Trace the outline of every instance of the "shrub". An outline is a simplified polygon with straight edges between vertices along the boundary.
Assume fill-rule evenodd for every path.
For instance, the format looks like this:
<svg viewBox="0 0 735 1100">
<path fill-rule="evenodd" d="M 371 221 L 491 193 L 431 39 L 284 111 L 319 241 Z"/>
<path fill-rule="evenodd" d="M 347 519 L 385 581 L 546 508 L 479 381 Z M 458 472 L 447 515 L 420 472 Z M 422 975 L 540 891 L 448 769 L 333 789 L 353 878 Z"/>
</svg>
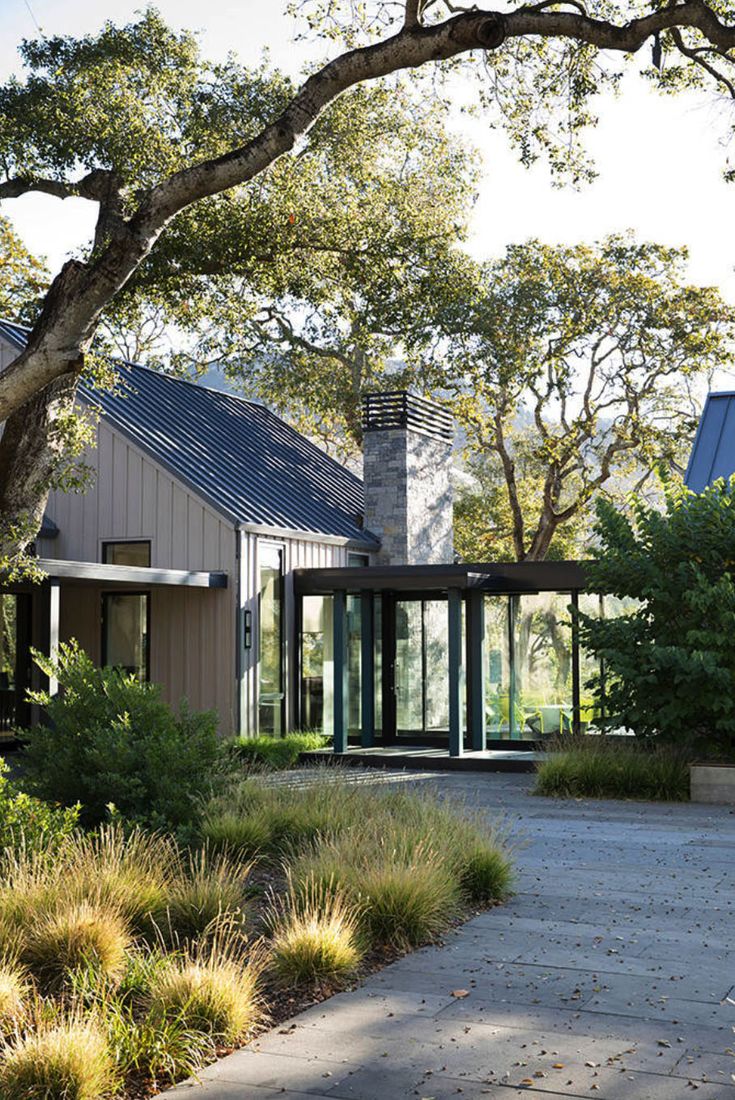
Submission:
<svg viewBox="0 0 735 1100">
<path fill-rule="evenodd" d="M 55 662 L 35 653 L 35 659 L 44 672 L 57 677 L 61 691 L 52 697 L 45 693 L 33 693 L 33 700 L 46 708 L 50 723 L 24 733 L 24 786 L 30 794 L 69 806 L 81 802 L 83 818 L 87 826 L 105 820 L 111 802 L 123 817 L 149 825 L 179 826 L 193 820 L 197 800 L 208 788 L 217 756 L 216 716 L 212 713 L 192 714 L 183 706 L 177 715 L 161 700 L 159 686 L 141 682 L 112 668 L 97 668 L 75 642 L 60 645 Z"/>
<path fill-rule="evenodd" d="M 613 739 L 597 736 L 556 743 L 548 758 L 537 765 L 535 794 L 565 797 L 618 798 L 653 800 L 689 800 L 689 768 L 687 755 L 670 748 L 638 745 L 631 739 L 629 744 Z"/>
<path fill-rule="evenodd" d="M 190 854 L 169 893 L 166 918 L 164 924 L 165 928 L 177 941 L 196 938 L 218 922 L 224 920 L 231 924 L 243 923 L 244 917 L 244 898 L 247 878 L 251 869 L 251 864 L 236 863 L 224 854 L 214 855 L 206 848 Z"/>
<path fill-rule="evenodd" d="M 20 952 L 21 959 L 46 988 L 59 988 L 67 982 L 71 972 L 88 969 L 104 978 L 114 980 L 122 975 L 126 964 L 126 953 L 131 943 L 129 933 L 124 921 L 116 911 L 83 902 L 38 916 L 32 927 L 26 931 Z"/>
<path fill-rule="evenodd" d="M 358 909 L 331 881 L 326 889 L 311 879 L 295 890 L 293 881 L 289 879 L 287 895 L 282 899 L 272 898 L 272 907 L 267 919 L 271 940 L 271 966 L 282 982 L 299 984 L 323 981 L 340 982 L 354 973 L 362 954 L 358 942 Z"/>
<path fill-rule="evenodd" d="M 25 1015 L 27 998 L 30 992 L 30 987 L 25 972 L 16 965 L 7 961 L 0 964 L 0 1033 L 5 1034 L 16 1028 Z"/>
<path fill-rule="evenodd" d="M 234 764 L 251 771 L 269 771 L 293 768 L 298 762 L 301 753 L 323 748 L 330 740 L 319 732 L 302 731 L 279 737 L 262 736 L 254 738 L 241 737 L 227 743 L 224 747 L 225 759 L 230 766 Z"/>
<path fill-rule="evenodd" d="M 214 1040 L 230 1044 L 241 1041 L 259 1018 L 257 987 L 263 964 L 257 957 L 246 961 L 227 945 L 227 941 L 215 940 L 205 954 L 189 953 L 180 958 L 171 957 L 154 977 L 151 987 L 150 1002 L 152 1012 L 166 1019 L 176 1017 L 190 1029 L 208 1035 Z"/>
<path fill-rule="evenodd" d="M 17 789 L 7 776 L 9 769 L 5 761 L 0 758 L 0 849 L 16 847 L 53 851 L 65 842 L 76 830 L 80 811 L 79 805 L 60 807 L 33 797 Z"/>
<path fill-rule="evenodd" d="M 39 1023 L 38 1029 L 30 1032 L 10 1044 L 6 1042 L 0 1057 L 0 1100 L 95 1100 L 112 1095 L 116 1088 L 117 1076 L 113 1058 L 108 1048 L 106 1038 L 98 1024 L 90 1019 L 82 1020 L 78 1015 L 59 1022 Z"/>
<path fill-rule="evenodd" d="M 604 697 L 598 692 L 611 726 L 631 729 L 636 735 L 680 743 L 700 757 L 716 753 L 732 760 L 735 753 L 735 648 L 732 643 L 735 620 L 735 570 L 732 563 L 735 540 L 735 477 L 728 482 L 718 481 L 697 495 L 678 485 L 666 485 L 666 506 L 663 514 L 638 497 L 633 500 L 629 516 L 602 499 L 598 504 L 596 531 L 599 542 L 598 558 L 588 569 L 588 582 L 592 591 L 638 603 L 625 614 L 600 619 L 579 613 L 581 642 L 605 665 Z"/>
</svg>

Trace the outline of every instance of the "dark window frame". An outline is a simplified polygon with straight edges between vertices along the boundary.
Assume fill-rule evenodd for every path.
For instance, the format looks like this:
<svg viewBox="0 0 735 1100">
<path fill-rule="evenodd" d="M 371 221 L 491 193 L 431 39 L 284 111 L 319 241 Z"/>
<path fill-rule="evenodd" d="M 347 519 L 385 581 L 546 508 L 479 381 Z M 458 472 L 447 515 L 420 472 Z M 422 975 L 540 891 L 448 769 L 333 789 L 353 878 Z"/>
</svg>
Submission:
<svg viewBox="0 0 735 1100">
<path fill-rule="evenodd" d="M 108 667 L 107 652 L 107 622 L 108 618 L 107 601 L 109 597 L 118 596 L 143 596 L 146 600 L 146 632 L 144 682 L 150 683 L 151 618 L 151 590 L 112 589 L 114 590 L 102 590 L 101 595 L 101 667 Z"/>
<path fill-rule="evenodd" d="M 148 550 L 148 557 L 147 568 L 151 567 L 152 539 L 128 538 L 118 538 L 116 539 L 103 540 L 101 543 L 101 560 L 102 564 L 116 564 L 108 560 L 108 551 L 110 547 L 122 545 L 127 545 L 146 546 Z"/>
</svg>

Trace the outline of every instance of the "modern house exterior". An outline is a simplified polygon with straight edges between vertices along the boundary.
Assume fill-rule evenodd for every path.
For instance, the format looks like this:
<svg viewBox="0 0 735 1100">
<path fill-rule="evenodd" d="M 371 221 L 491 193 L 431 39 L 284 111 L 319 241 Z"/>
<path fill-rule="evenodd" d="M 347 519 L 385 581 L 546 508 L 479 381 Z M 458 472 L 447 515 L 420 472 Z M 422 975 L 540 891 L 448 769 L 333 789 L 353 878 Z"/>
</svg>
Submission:
<svg viewBox="0 0 735 1100">
<path fill-rule="evenodd" d="M 52 492 L 35 549 L 48 579 L 43 585 L 17 591 L 16 628 L 25 649 L 28 638 L 43 649 L 51 637 L 75 638 L 96 662 L 117 664 L 161 685 L 172 704 L 186 696 L 193 709 L 217 709 L 223 732 L 281 732 L 297 723 L 292 647 L 285 641 L 294 633 L 294 569 L 368 564 L 380 543 L 362 527 L 363 497 L 361 481 L 260 404 L 131 365 L 119 364 L 114 392 L 80 387 L 80 405 L 99 410 L 95 447 L 84 456 L 94 475 L 85 494 Z M 25 329 L 0 322 L 0 370 L 24 346 Z M 13 720 L 23 692 L 6 688 L 5 725 Z M 6 670 L 6 681 L 18 678 L 21 690 L 33 675 L 26 662 L 18 677 Z"/>
<path fill-rule="evenodd" d="M 216 709 L 222 734 L 280 734 L 291 728 L 319 728 L 333 735 L 336 752 L 355 741 L 363 746 L 429 743 L 456 755 L 514 741 L 532 748 L 540 736 L 579 728 L 589 719 L 583 686 L 588 669 L 570 624 L 569 605 L 584 600 L 584 570 L 576 563 L 455 563 L 452 519 L 452 419 L 442 406 L 402 391 L 365 397 L 362 481 L 260 404 L 131 364 L 116 363 L 117 383 L 113 391 L 79 387 L 80 406 L 97 411 L 96 444 L 85 457 L 93 475 L 86 493 L 52 492 L 34 548 L 46 578 L 41 584 L 0 584 L 0 729 L 33 720 L 24 693 L 40 676 L 30 660 L 29 645 L 51 653 L 59 641 L 75 638 L 94 660 L 160 683 L 172 705 L 185 697 L 193 709 Z M 18 354 L 27 336 L 22 327 L 0 321 L 0 371 Z"/>
</svg>

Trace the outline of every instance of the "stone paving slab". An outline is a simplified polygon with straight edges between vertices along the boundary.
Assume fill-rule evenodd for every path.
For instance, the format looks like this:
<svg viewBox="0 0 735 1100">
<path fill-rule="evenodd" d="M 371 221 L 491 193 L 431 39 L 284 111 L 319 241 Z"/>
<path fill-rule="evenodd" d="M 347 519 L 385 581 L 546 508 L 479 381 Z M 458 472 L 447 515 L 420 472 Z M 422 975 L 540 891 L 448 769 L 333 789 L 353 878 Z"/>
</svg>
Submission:
<svg viewBox="0 0 735 1100">
<path fill-rule="evenodd" d="M 494 819 L 501 811 L 513 826 L 518 891 L 506 906 L 486 911 L 447 937 L 445 944 L 415 952 L 371 977 L 361 986 L 314 1007 L 203 1072 L 200 1081 L 179 1086 L 168 1095 L 196 1100 L 326 1100 L 480 1100 L 556 1100 L 573 1097 L 594 1100 L 735 1100 L 735 1006 L 727 1001 L 735 985 L 735 813 L 726 807 L 537 799 L 530 795 L 531 776 L 430 772 L 399 781 L 467 804 Z"/>
</svg>

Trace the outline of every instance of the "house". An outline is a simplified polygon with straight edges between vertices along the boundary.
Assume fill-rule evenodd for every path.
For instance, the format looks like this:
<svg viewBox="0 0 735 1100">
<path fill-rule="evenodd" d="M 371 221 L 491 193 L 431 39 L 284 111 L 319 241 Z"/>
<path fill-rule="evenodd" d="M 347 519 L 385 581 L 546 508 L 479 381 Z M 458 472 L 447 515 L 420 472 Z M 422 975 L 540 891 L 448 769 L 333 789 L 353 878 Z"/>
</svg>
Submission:
<svg viewBox="0 0 735 1100">
<path fill-rule="evenodd" d="M 295 724 L 294 653 L 286 641 L 294 631 L 295 613 L 292 577 L 296 567 L 366 565 L 379 547 L 377 538 L 362 528 L 363 496 L 361 481 L 260 404 L 133 365 L 118 363 L 115 391 L 79 389 L 80 404 L 99 409 L 96 446 L 84 457 L 95 475 L 87 493 L 52 492 L 35 549 L 48 578 L 41 589 L 12 592 L 14 628 L 22 643 L 48 647 L 49 631 L 63 640 L 75 637 L 96 662 L 117 664 L 145 679 L 161 682 L 171 703 L 186 697 L 193 709 L 217 709 L 223 731 L 279 733 Z M 6 668 L 5 725 L 13 721 L 30 673 L 26 661 L 18 677 Z M 25 329 L 0 321 L 0 370 L 25 346 Z"/>
<path fill-rule="evenodd" d="M 455 564 L 452 517 L 453 420 L 442 406 L 402 391 L 368 395 L 364 401 L 363 481 L 258 403 L 128 363 L 117 363 L 114 390 L 79 389 L 80 406 L 99 410 L 95 445 L 85 457 L 95 476 L 85 494 L 52 492 L 34 548 L 46 577 L 41 585 L 0 583 L 0 728 L 29 723 L 26 688 L 40 681 L 29 658 L 29 645 L 51 653 L 58 642 L 74 637 L 94 659 L 159 683 L 171 704 L 185 697 L 193 709 L 216 709 L 223 734 L 280 734 L 291 728 L 321 728 L 334 735 L 335 751 L 346 751 L 349 738 L 363 745 L 436 744 L 456 755 L 513 740 L 532 748 L 539 735 L 568 730 L 584 721 L 580 648 L 569 626 L 568 604 L 584 598 L 584 571 L 576 562 Z M 0 321 L 0 371 L 24 345 L 26 329 Z"/>
</svg>

